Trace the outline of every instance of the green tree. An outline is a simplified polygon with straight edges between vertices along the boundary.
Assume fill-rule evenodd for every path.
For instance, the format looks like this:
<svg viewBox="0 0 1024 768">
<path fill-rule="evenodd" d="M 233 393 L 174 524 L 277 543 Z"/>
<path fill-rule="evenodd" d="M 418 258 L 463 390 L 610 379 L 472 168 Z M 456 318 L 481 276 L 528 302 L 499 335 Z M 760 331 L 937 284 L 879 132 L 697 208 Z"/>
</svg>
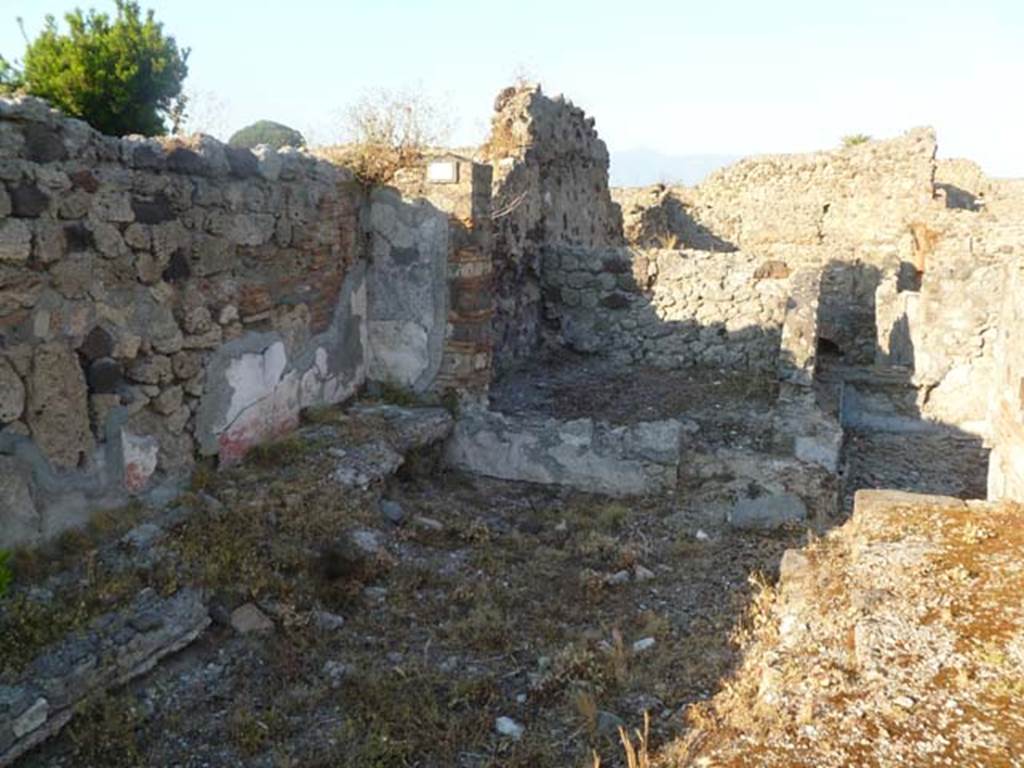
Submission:
<svg viewBox="0 0 1024 768">
<path fill-rule="evenodd" d="M 306 145 L 305 139 L 300 132 L 285 125 L 267 120 L 261 120 L 237 131 L 229 139 L 229 145 L 244 148 L 252 148 L 260 144 L 266 144 L 276 149 L 288 146 L 299 148 Z"/>
<path fill-rule="evenodd" d="M 0 56 L 0 95 L 4 95 L 13 93 L 19 90 L 23 85 L 21 73 L 14 65 L 7 61 L 4 57 Z"/>
<path fill-rule="evenodd" d="M 68 114 L 85 120 L 99 130 L 112 135 L 134 133 L 157 135 L 167 132 L 163 117 L 174 112 L 187 72 L 188 49 L 179 49 L 174 38 L 163 33 L 163 26 L 155 20 L 152 10 L 143 15 L 137 2 L 116 0 L 116 17 L 91 10 L 85 13 L 78 9 L 63 16 L 69 30 L 62 34 L 53 15 L 47 15 L 43 31 L 26 49 L 22 73 L 8 74 L 8 79 L 16 83 L 20 80 L 28 93 L 45 99 Z M 5 71 L 11 66 L 5 62 L 0 67 L 0 85 Z"/>
</svg>

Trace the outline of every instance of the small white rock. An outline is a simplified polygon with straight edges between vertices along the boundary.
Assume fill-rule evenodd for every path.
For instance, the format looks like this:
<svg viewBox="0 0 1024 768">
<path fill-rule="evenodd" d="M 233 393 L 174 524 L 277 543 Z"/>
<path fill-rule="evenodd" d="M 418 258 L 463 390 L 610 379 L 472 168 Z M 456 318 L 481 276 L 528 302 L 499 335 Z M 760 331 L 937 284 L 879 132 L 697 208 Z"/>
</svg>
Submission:
<svg viewBox="0 0 1024 768">
<path fill-rule="evenodd" d="M 632 648 L 634 653 L 641 653 L 655 646 L 656 642 L 655 638 L 651 637 L 647 637 L 638 640 L 633 643 Z"/>
<path fill-rule="evenodd" d="M 442 531 L 444 527 L 442 523 L 432 518 L 418 515 L 413 518 L 413 523 L 417 526 L 429 530 L 438 531 Z"/>
<path fill-rule="evenodd" d="M 634 566 L 634 576 L 637 582 L 643 582 L 651 580 L 655 578 L 654 572 L 642 565 L 638 564 Z"/>
<path fill-rule="evenodd" d="M 710 540 L 710 536 L 706 532 L 701 529 L 698 529 L 694 537 L 699 541 L 706 541 Z"/>
<path fill-rule="evenodd" d="M 511 718 L 504 716 L 496 718 L 495 725 L 495 730 L 500 734 L 516 741 L 520 740 L 524 734 L 525 728 L 520 724 Z"/>
<path fill-rule="evenodd" d="M 893 703 L 900 708 L 908 710 L 913 708 L 916 702 L 911 697 L 904 695 L 896 697 L 893 701 Z"/>
<path fill-rule="evenodd" d="M 605 583 L 609 585 L 619 585 L 627 583 L 630 579 L 630 573 L 626 570 L 622 570 L 605 577 Z"/>
<path fill-rule="evenodd" d="M 323 673 L 330 681 L 332 688 L 339 687 L 349 672 L 348 666 L 344 663 L 336 660 L 327 660 L 323 667 Z"/>
<path fill-rule="evenodd" d="M 361 550 L 367 554 L 373 555 L 379 553 L 381 547 L 379 541 L 378 534 L 374 531 L 362 529 L 354 531 L 350 535 L 352 542 Z"/>
<path fill-rule="evenodd" d="M 335 631 L 342 628 L 345 622 L 344 618 L 340 615 L 325 611 L 317 610 L 313 613 L 314 621 L 318 628 L 325 631 Z"/>
</svg>

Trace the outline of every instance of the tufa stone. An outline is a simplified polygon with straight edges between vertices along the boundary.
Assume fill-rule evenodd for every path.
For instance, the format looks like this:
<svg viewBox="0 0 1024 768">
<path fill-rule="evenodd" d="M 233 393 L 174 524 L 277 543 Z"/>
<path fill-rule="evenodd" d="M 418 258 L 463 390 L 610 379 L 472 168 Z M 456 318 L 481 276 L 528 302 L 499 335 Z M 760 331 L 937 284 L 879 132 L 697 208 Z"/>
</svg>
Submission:
<svg viewBox="0 0 1024 768">
<path fill-rule="evenodd" d="M 0 425 L 18 420 L 24 411 L 25 401 L 25 388 L 20 378 L 6 359 L 0 357 Z"/>
<path fill-rule="evenodd" d="M 89 361 L 111 356 L 114 348 L 114 344 L 112 336 L 102 326 L 95 326 L 85 337 L 78 349 L 79 353 Z"/>
<path fill-rule="evenodd" d="M 49 208 L 50 197 L 37 186 L 30 184 L 21 184 L 9 190 L 12 212 L 13 216 L 21 218 L 34 218 L 39 216 Z"/>
<path fill-rule="evenodd" d="M 137 222 L 143 224 L 158 224 L 174 220 L 175 216 L 170 200 L 164 193 L 157 193 L 150 199 L 137 197 L 132 199 L 131 206 Z"/>
<path fill-rule="evenodd" d="M 23 130 L 25 141 L 25 154 L 28 161 L 38 163 L 48 163 L 62 160 L 67 157 L 67 151 L 58 129 L 37 123 L 28 123 Z"/>
<path fill-rule="evenodd" d="M 88 403 L 86 381 L 75 353 L 62 342 L 49 342 L 38 346 L 35 350 L 27 383 L 27 421 L 33 438 L 42 451 L 57 468 L 66 469 L 77 467 L 82 457 L 91 449 L 92 444 L 88 413 Z"/>
<path fill-rule="evenodd" d="M 108 356 L 94 360 L 88 367 L 88 386 L 91 394 L 112 394 L 116 392 L 122 380 L 122 365 Z"/>
</svg>

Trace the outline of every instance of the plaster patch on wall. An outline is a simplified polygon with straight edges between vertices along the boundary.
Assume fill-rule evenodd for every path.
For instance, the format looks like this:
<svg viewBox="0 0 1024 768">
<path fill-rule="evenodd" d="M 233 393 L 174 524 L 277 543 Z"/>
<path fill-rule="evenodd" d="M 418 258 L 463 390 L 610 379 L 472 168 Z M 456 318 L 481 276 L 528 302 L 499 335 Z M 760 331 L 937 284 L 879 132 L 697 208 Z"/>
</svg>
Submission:
<svg viewBox="0 0 1024 768">
<path fill-rule="evenodd" d="M 130 493 L 139 493 L 145 490 L 157 468 L 159 451 L 159 442 L 154 436 L 146 435 L 137 435 L 125 430 L 121 430 L 121 444 L 123 456 L 123 486 Z"/>
</svg>

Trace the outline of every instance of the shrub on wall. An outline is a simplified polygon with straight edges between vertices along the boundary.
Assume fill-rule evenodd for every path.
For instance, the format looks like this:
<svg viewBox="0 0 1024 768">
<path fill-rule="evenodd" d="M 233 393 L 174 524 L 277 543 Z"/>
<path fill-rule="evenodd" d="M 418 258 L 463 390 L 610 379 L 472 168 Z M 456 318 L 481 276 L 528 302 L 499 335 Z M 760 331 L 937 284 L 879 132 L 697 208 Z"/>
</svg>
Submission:
<svg viewBox="0 0 1024 768">
<path fill-rule="evenodd" d="M 164 117 L 173 113 L 187 72 L 188 49 L 179 49 L 174 38 L 166 35 L 150 10 L 143 16 L 138 4 L 127 0 L 116 0 L 116 17 L 91 10 L 85 13 L 78 9 L 63 16 L 69 31 L 61 32 L 54 17 L 47 16 L 43 31 L 25 50 L 23 69 L 19 71 L 6 61 L 0 63 L 0 86 L 21 87 L 28 93 L 45 99 L 68 114 L 83 119 L 102 132 L 113 135 L 135 134 L 156 135 L 166 133 Z"/>
<path fill-rule="evenodd" d="M 305 146 L 306 141 L 300 132 L 280 123 L 267 120 L 261 120 L 237 131 L 230 138 L 228 143 L 232 146 L 242 148 L 252 148 L 261 144 L 265 144 L 277 149 L 288 146 L 297 148 Z"/>
<path fill-rule="evenodd" d="M 360 180 L 368 184 L 383 184 L 391 181 L 398 170 L 421 163 L 426 148 L 440 144 L 448 138 L 449 128 L 444 112 L 433 104 L 419 91 L 401 91 L 379 90 L 366 95 L 347 111 L 346 127 L 352 143 L 325 152 L 329 159 L 349 166 Z"/>
<path fill-rule="evenodd" d="M 863 144 L 864 144 L 870 141 L 872 137 L 868 134 L 859 133 L 857 134 L 851 134 L 842 137 L 842 147 L 847 148 Z"/>
</svg>

